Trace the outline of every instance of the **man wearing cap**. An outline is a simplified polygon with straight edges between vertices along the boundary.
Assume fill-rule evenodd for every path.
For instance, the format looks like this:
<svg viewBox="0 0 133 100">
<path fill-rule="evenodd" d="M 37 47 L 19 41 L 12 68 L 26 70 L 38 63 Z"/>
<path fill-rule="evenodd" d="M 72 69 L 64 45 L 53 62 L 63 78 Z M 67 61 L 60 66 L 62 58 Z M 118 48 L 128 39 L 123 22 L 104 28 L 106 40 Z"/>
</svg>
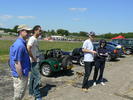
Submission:
<svg viewBox="0 0 133 100">
<path fill-rule="evenodd" d="M 37 26 L 34 26 L 33 31 L 33 36 L 30 37 L 27 44 L 28 51 L 30 56 L 31 64 L 32 64 L 31 69 L 30 81 L 29 88 L 29 94 L 35 96 L 35 100 L 42 100 L 42 99 L 39 86 L 40 86 L 40 80 L 41 80 L 39 68 L 39 59 L 40 61 L 39 56 L 39 47 L 37 39 L 40 35 L 41 31 L 41 27 L 39 25 L 35 25 Z"/>
<path fill-rule="evenodd" d="M 18 30 L 17 30 L 19 34 L 19 36 L 15 42 L 11 45 L 10 50 L 10 59 L 9 64 L 11 69 L 11 73 L 13 77 L 14 87 L 14 100 L 22 100 L 23 96 L 24 96 L 27 85 L 28 79 L 28 74 L 30 70 L 30 61 L 28 52 L 26 47 L 26 43 L 27 35 L 28 35 L 27 31 L 31 29 L 29 28 L 25 25 L 19 25 L 18 28 Z"/>
<path fill-rule="evenodd" d="M 82 47 L 82 51 L 84 52 L 84 59 L 85 67 L 84 65 L 85 71 L 85 73 L 83 81 L 82 88 L 83 91 L 87 91 L 88 87 L 87 85 L 88 81 L 88 79 L 90 75 L 92 68 L 94 60 L 94 54 L 96 54 L 96 51 L 92 50 L 94 49 L 92 42 L 95 36 L 95 33 L 93 32 L 91 32 L 87 35 L 89 36 L 87 40 L 85 40 Z"/>
</svg>

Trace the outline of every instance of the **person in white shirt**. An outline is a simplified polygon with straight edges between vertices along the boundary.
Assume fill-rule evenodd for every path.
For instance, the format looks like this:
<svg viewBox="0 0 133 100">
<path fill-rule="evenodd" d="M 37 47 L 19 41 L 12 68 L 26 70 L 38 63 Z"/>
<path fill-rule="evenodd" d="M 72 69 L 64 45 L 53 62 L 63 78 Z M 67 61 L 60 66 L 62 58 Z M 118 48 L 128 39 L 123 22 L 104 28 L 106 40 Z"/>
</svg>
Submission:
<svg viewBox="0 0 133 100">
<path fill-rule="evenodd" d="M 39 47 L 37 39 L 40 35 L 41 31 L 41 27 L 38 25 L 36 25 L 33 29 L 33 36 L 30 37 L 27 44 L 27 48 L 30 56 L 31 64 L 31 73 L 30 77 L 29 90 L 29 94 L 35 96 L 35 100 L 42 100 L 42 99 L 39 87 L 41 78 L 40 76 L 39 67 Z"/>
<path fill-rule="evenodd" d="M 94 49 L 92 42 L 93 38 L 94 40 L 95 34 L 94 32 L 91 32 L 87 35 L 89 36 L 87 40 L 85 40 L 82 47 L 82 51 L 84 52 L 84 59 L 85 67 L 84 65 L 85 71 L 85 73 L 83 81 L 82 88 L 83 91 L 87 91 L 88 89 L 87 82 L 88 84 L 88 79 L 90 75 L 92 68 L 94 60 L 94 54 L 98 53 L 92 49 Z"/>
</svg>

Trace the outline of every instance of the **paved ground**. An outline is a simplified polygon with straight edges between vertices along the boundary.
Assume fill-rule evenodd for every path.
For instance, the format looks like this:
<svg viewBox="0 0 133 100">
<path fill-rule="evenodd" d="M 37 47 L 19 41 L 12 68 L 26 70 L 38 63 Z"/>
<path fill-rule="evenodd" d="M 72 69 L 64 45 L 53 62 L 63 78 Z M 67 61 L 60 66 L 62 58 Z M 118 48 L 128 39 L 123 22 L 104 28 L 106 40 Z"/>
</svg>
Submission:
<svg viewBox="0 0 133 100">
<path fill-rule="evenodd" d="M 82 74 L 79 73 L 82 73 L 84 70 L 84 68 L 80 66 L 76 65 L 75 66 L 71 72 L 64 72 L 56 73 L 53 77 L 49 77 L 47 78 L 42 76 L 42 82 L 43 86 L 41 88 L 41 92 L 43 96 L 43 100 L 133 100 L 133 56 L 126 56 L 128 57 L 118 59 L 118 61 L 111 62 L 107 62 L 106 65 L 105 73 L 104 74 L 104 79 L 106 84 L 105 86 L 101 86 L 99 83 L 96 87 L 90 87 L 89 91 L 88 92 L 84 92 L 81 90 L 81 86 L 83 78 Z M 9 73 L 9 69 L 6 64 L 4 65 L 0 65 L 0 100 L 12 100 L 13 89 L 12 84 L 12 80 Z M 26 94 L 26 95 L 24 100 L 34 100 L 33 98 L 28 95 L 28 88 Z M 89 80 L 88 85 L 90 86 L 92 85 L 92 81 L 93 71 Z"/>
</svg>

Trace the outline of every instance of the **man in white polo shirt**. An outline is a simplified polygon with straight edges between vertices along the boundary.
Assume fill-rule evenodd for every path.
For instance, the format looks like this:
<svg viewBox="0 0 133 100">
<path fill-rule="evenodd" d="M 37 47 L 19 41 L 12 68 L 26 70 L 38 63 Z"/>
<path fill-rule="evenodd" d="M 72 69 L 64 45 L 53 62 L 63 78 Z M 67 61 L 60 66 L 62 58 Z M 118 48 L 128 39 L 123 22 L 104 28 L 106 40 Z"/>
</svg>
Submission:
<svg viewBox="0 0 133 100">
<path fill-rule="evenodd" d="M 37 39 L 40 35 L 41 31 L 41 27 L 38 25 L 36 25 L 33 29 L 33 36 L 29 38 L 27 45 L 27 48 L 30 56 L 31 64 L 31 73 L 30 77 L 29 90 L 29 94 L 34 96 L 35 98 L 35 100 L 42 100 L 42 99 L 39 86 L 41 78 L 40 76 L 39 67 L 39 47 Z"/>
<path fill-rule="evenodd" d="M 92 49 L 94 49 L 92 42 L 95 36 L 95 33 L 93 32 L 91 32 L 87 35 L 89 36 L 87 40 L 85 40 L 82 47 L 82 51 L 84 52 L 84 59 L 85 67 L 84 65 L 85 69 L 85 73 L 82 86 L 83 91 L 87 91 L 88 87 L 87 85 L 88 81 L 88 79 L 90 75 L 92 68 L 94 60 L 94 54 L 98 53 Z"/>
</svg>

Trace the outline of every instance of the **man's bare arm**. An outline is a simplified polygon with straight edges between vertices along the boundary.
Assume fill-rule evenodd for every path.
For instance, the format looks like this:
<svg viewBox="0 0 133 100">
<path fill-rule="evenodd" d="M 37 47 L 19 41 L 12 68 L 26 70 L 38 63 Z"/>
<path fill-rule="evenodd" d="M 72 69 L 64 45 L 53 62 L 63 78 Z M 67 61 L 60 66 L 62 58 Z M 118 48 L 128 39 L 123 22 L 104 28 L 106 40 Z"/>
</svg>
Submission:
<svg viewBox="0 0 133 100">
<path fill-rule="evenodd" d="M 90 50 L 86 49 L 82 49 L 83 52 L 86 53 L 93 53 L 94 54 L 98 52 Z"/>
<path fill-rule="evenodd" d="M 32 46 L 28 45 L 27 46 L 27 50 L 28 48 L 29 55 L 34 62 L 37 62 L 36 58 L 34 58 L 32 53 L 31 50 Z"/>
<path fill-rule="evenodd" d="M 22 76 L 22 67 L 20 61 L 16 61 L 15 64 L 16 70 L 19 76 L 20 79 Z"/>
</svg>

